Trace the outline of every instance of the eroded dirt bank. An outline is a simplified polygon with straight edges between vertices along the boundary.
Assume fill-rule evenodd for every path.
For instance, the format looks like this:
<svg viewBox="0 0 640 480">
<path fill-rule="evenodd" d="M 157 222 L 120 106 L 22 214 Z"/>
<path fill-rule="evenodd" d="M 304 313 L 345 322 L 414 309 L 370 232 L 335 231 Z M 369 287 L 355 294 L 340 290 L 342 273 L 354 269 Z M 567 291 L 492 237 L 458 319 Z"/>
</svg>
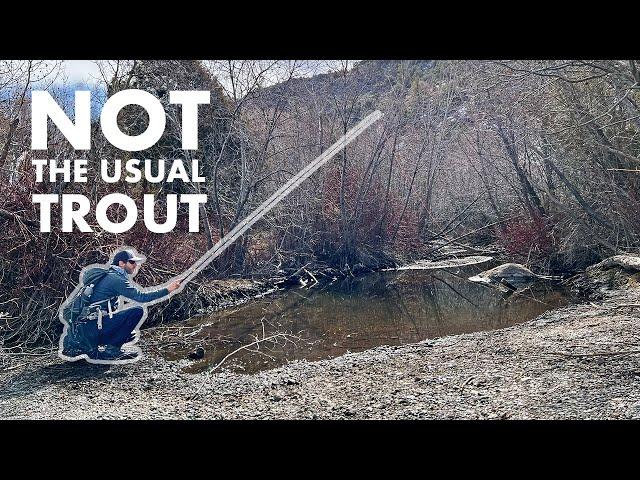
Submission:
<svg viewBox="0 0 640 480">
<path fill-rule="evenodd" d="M 315 363 L 297 362 L 284 367 L 248 376 L 223 371 L 210 376 L 186 374 L 179 371 L 190 361 L 170 362 L 149 355 L 137 364 L 111 367 L 82 364 L 64 364 L 55 357 L 25 358 L 11 369 L 0 371 L 0 418 L 90 419 L 97 418 L 198 418 L 221 419 L 256 418 L 403 418 L 512 418 L 516 419 L 601 418 L 640 418 L 640 288 L 632 287 L 607 293 L 599 300 L 550 311 L 527 323 L 500 330 L 453 336 L 397 347 L 382 347 Z"/>
</svg>

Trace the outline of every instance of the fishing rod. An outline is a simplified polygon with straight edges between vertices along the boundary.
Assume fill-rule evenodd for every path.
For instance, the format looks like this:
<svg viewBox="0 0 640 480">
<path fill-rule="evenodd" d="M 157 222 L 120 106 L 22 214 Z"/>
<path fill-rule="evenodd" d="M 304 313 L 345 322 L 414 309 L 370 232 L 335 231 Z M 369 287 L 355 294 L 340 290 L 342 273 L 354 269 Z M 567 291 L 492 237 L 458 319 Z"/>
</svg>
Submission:
<svg viewBox="0 0 640 480">
<path fill-rule="evenodd" d="M 369 127 L 383 116 L 382 111 L 376 110 L 368 115 L 348 131 L 318 157 L 290 179 L 244 219 L 240 222 L 203 255 L 188 269 L 183 274 L 180 287 L 171 293 L 171 296 L 178 293 L 205 268 L 216 258 L 220 255 L 246 231 L 278 204 L 296 188 Z"/>
</svg>

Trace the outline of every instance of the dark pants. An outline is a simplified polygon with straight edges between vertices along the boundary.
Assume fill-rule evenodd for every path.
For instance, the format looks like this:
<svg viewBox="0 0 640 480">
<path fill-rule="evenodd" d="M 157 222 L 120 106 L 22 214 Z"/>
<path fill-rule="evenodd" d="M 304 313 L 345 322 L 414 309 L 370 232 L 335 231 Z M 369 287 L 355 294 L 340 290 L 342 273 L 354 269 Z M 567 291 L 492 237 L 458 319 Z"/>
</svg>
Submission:
<svg viewBox="0 0 640 480">
<path fill-rule="evenodd" d="M 133 341 L 135 337 L 133 330 L 140 321 L 144 312 L 142 307 L 136 306 L 117 312 L 111 318 L 105 313 L 102 319 L 103 328 L 98 330 L 96 320 L 82 321 L 75 322 L 68 330 L 64 342 L 64 354 L 68 356 L 74 356 L 86 353 L 93 359 L 99 354 L 98 346 L 106 346 L 113 350 L 118 351 L 123 344 Z"/>
<path fill-rule="evenodd" d="M 107 315 L 103 316 L 103 327 L 99 335 L 99 342 L 103 345 L 112 345 L 120 348 L 124 343 L 130 342 L 134 340 L 134 335 L 132 332 L 143 316 L 143 308 L 138 306 L 125 309 L 114 314 L 112 318 Z"/>
</svg>

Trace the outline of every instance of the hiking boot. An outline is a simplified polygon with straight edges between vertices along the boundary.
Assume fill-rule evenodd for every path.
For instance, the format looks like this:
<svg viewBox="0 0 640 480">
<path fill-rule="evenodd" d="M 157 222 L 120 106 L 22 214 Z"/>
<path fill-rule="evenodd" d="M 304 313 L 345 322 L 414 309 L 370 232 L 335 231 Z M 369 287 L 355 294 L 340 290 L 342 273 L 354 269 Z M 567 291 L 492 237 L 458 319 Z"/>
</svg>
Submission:
<svg viewBox="0 0 640 480">
<path fill-rule="evenodd" d="M 85 354 L 90 354 L 90 352 L 82 348 L 82 344 L 73 338 L 69 333 L 64 339 L 63 344 L 63 349 L 61 353 L 64 356 L 71 358 L 79 356 Z"/>
<path fill-rule="evenodd" d="M 121 351 L 119 355 L 115 358 L 112 359 L 116 361 L 131 360 L 136 360 L 140 358 L 140 356 L 138 352 L 129 352 Z"/>
<path fill-rule="evenodd" d="M 82 350 L 73 348 L 69 348 L 65 347 L 61 353 L 63 356 L 67 357 L 72 358 L 83 355 L 83 354 L 87 353 Z"/>
</svg>

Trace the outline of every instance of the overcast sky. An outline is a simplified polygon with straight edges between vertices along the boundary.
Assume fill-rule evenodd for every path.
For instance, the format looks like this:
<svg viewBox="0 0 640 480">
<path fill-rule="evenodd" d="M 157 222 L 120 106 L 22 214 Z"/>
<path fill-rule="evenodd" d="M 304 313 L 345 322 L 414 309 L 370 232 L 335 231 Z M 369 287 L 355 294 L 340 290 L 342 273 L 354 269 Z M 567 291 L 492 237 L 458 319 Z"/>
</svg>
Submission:
<svg viewBox="0 0 640 480">
<path fill-rule="evenodd" d="M 92 84 L 97 81 L 94 79 L 101 77 L 97 66 L 93 61 L 87 60 L 69 60 L 64 62 L 66 73 L 70 82 L 73 83 L 87 83 Z"/>
</svg>

